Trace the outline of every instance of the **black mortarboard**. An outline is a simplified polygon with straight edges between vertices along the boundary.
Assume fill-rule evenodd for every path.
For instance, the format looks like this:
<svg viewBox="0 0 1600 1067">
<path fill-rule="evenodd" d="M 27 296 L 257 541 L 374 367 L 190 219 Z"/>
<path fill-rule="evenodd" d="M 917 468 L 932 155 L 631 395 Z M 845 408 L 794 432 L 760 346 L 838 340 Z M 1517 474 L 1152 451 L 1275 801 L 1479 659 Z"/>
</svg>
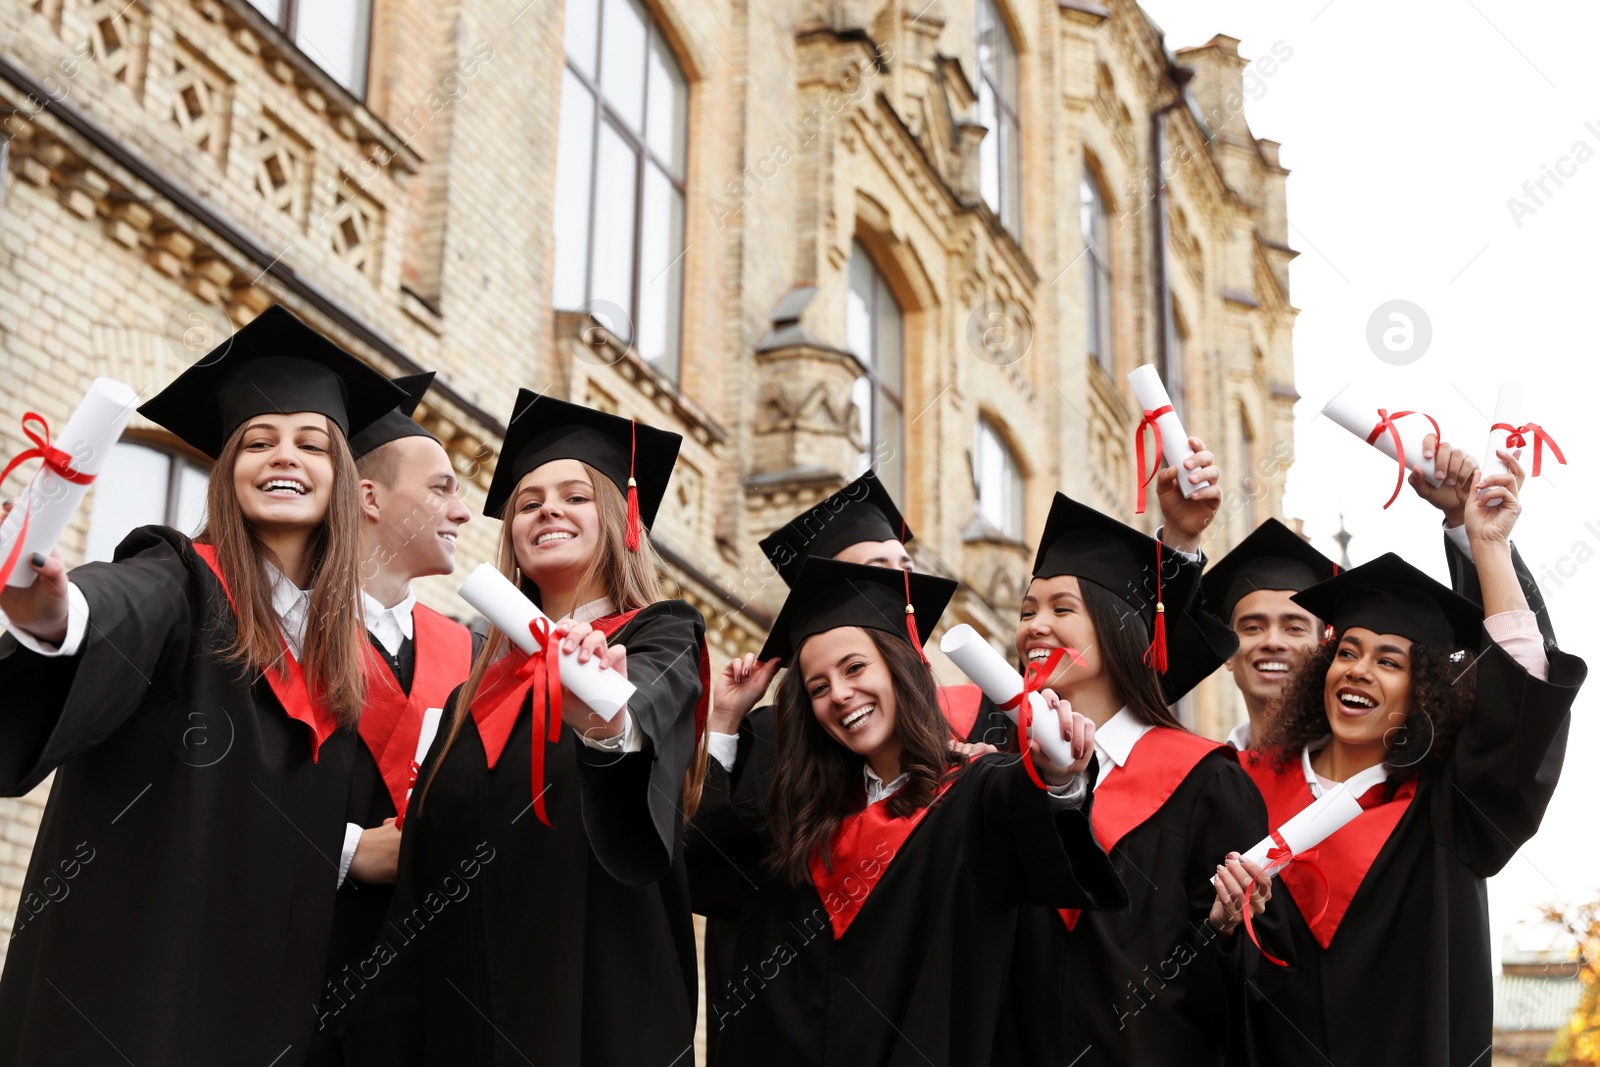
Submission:
<svg viewBox="0 0 1600 1067">
<path fill-rule="evenodd" d="M 838 627 L 851 626 L 883 630 L 905 640 L 922 655 L 919 626 L 931 629 L 953 596 L 958 582 L 929 574 L 915 574 L 898 569 L 851 563 L 813 556 L 805 560 L 761 652 L 763 662 L 777 656 L 788 661 L 807 637 Z"/>
<path fill-rule="evenodd" d="M 1069 575 L 1096 582 L 1128 605 L 1151 627 L 1152 641 L 1146 660 L 1159 671 L 1167 670 L 1166 631 L 1161 585 L 1163 568 L 1168 575 L 1176 575 L 1183 557 L 1152 537 L 1057 492 L 1041 537 L 1032 572 L 1035 579 Z"/>
<path fill-rule="evenodd" d="M 1483 608 L 1455 593 L 1393 553 L 1388 553 L 1294 595 L 1293 600 L 1333 626 L 1337 634 L 1355 625 L 1383 634 L 1395 634 L 1440 651 L 1477 647 L 1482 639 Z"/>
<path fill-rule="evenodd" d="M 1204 577 L 1202 584 L 1206 601 L 1223 620 L 1231 624 L 1234 610 L 1240 600 L 1253 591 L 1265 589 L 1299 592 L 1337 575 L 1338 567 L 1287 526 L 1275 519 L 1268 519 L 1213 565 Z"/>
<path fill-rule="evenodd" d="M 434 380 L 436 372 L 430 371 L 393 379 L 393 383 L 406 393 L 407 399 L 382 416 L 361 432 L 351 436 L 350 443 L 353 456 L 359 458 L 392 441 L 411 436 L 435 437 L 412 418 L 418 406 Z"/>
<path fill-rule="evenodd" d="M 637 548 L 637 526 L 649 529 L 665 496 L 682 440 L 681 435 L 643 425 L 636 421 L 521 389 L 518 394 L 486 499 L 484 514 L 498 519 L 521 478 L 541 465 L 556 459 L 574 459 L 585 463 L 607 476 L 630 501 L 629 548 Z"/>
<path fill-rule="evenodd" d="M 879 542 L 896 538 L 906 544 L 914 538 L 896 505 L 874 472 L 870 470 L 760 541 L 759 546 L 788 585 L 793 586 L 802 564 L 809 557 L 831 558 L 850 546 L 863 541 Z"/>
<path fill-rule="evenodd" d="M 268 413 L 316 412 L 325 415 L 349 437 L 365 428 L 405 399 L 404 391 L 279 305 L 273 305 L 188 369 L 139 409 L 140 413 L 215 460 L 232 432 L 252 417 Z"/>
</svg>

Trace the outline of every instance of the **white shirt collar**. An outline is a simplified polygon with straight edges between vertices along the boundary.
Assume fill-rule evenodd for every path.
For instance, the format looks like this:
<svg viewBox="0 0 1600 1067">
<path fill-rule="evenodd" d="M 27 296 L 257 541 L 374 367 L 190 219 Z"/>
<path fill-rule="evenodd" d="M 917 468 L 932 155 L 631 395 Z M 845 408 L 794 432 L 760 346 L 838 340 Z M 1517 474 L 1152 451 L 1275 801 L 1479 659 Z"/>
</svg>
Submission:
<svg viewBox="0 0 1600 1067">
<path fill-rule="evenodd" d="M 392 657 L 397 655 L 404 641 L 413 637 L 414 632 L 413 609 L 416 603 L 415 594 L 408 589 L 406 597 L 392 607 L 385 607 L 363 589 L 361 595 L 366 625 L 369 631 Z"/>
<path fill-rule="evenodd" d="M 1141 723 L 1124 707 L 1095 732 L 1095 744 L 1097 751 L 1102 757 L 1102 765 L 1109 761 L 1114 767 L 1121 767 L 1125 763 L 1135 745 L 1153 726 Z M 1101 781 L 1112 767 L 1102 766 Z"/>
<path fill-rule="evenodd" d="M 1242 752 L 1249 749 L 1252 738 L 1250 721 L 1246 720 L 1234 727 L 1227 737 L 1227 743 L 1235 749 Z"/>
<path fill-rule="evenodd" d="M 297 660 L 301 658 L 309 611 L 310 591 L 299 589 L 274 565 L 264 560 L 267 578 L 272 584 L 272 607 L 279 620 L 280 631 L 291 653 Z"/>
<path fill-rule="evenodd" d="M 603 597 L 578 606 L 571 613 L 569 617 L 575 622 L 591 622 L 615 612 L 610 598 Z"/>
<path fill-rule="evenodd" d="M 903 786 L 909 780 L 909 772 L 903 773 L 892 781 L 886 784 L 882 780 L 872 769 L 870 764 L 863 764 L 865 786 L 867 794 L 867 802 L 869 806 L 891 795 Z"/>
<path fill-rule="evenodd" d="M 1342 784 L 1348 787 L 1350 793 L 1358 799 L 1375 786 L 1383 783 L 1388 777 L 1388 767 L 1380 762 L 1352 776 L 1343 783 L 1330 783 L 1335 786 Z M 1330 780 L 1324 779 L 1315 772 L 1312 763 L 1312 754 L 1324 748 L 1332 739 L 1331 734 L 1305 745 L 1302 754 L 1303 769 L 1310 790 L 1315 798 L 1320 798 L 1329 789 L 1326 785 Z"/>
</svg>

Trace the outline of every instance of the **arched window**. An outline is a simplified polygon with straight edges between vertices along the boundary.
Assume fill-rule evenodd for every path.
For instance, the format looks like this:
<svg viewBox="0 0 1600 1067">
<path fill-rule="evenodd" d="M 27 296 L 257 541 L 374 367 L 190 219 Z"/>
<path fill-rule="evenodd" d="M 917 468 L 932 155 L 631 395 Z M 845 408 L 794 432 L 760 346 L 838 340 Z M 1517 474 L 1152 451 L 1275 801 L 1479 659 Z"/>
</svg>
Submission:
<svg viewBox="0 0 1600 1067">
<path fill-rule="evenodd" d="M 856 241 L 849 264 L 845 330 L 846 346 L 864 366 L 866 372 L 855 382 L 852 393 L 860 421 L 859 432 L 868 450 L 861 455 L 860 470 L 875 468 L 881 481 L 897 501 L 903 501 L 903 325 L 901 308 L 865 249 Z"/>
<path fill-rule="evenodd" d="M 1114 372 L 1114 342 L 1110 245 L 1110 223 L 1108 202 L 1098 178 L 1086 164 L 1080 186 L 1080 222 L 1085 249 L 1083 254 L 1086 283 L 1086 332 L 1089 354 L 1109 372 Z"/>
<path fill-rule="evenodd" d="M 976 88 L 979 120 L 988 130 L 980 148 L 980 185 L 984 199 L 1009 231 L 1020 237 L 1020 152 L 1018 106 L 1018 65 L 1015 45 L 994 0 L 978 0 L 976 38 L 978 75 Z"/>
<path fill-rule="evenodd" d="M 153 524 L 167 525 L 192 536 L 203 525 L 209 470 L 184 454 L 142 442 L 124 440 L 116 444 L 94 483 L 85 556 L 86 561 L 111 561 L 116 546 L 136 527 Z"/>
<path fill-rule="evenodd" d="M 581 0 L 567 5 L 554 224 L 556 268 L 552 295 L 557 308 L 602 310 L 601 301 L 617 306 L 628 320 L 603 322 L 669 379 L 678 379 L 683 277 L 685 180 L 688 94 L 683 71 L 659 29 L 638 0 Z"/>
<path fill-rule="evenodd" d="M 299 50 L 358 98 L 365 98 L 367 66 L 370 42 L 371 0 L 248 0 L 251 4 L 292 40 Z"/>
<path fill-rule="evenodd" d="M 997 428 L 985 417 L 977 421 L 973 455 L 973 471 L 979 516 L 990 529 L 1010 539 L 1021 540 L 1023 533 L 1023 486 L 1019 464 Z"/>
<path fill-rule="evenodd" d="M 1171 399 L 1175 412 L 1187 422 L 1186 399 L 1186 367 L 1188 332 L 1184 318 L 1174 298 L 1168 303 L 1166 327 L 1166 349 L 1162 371 L 1162 378 Z"/>
</svg>

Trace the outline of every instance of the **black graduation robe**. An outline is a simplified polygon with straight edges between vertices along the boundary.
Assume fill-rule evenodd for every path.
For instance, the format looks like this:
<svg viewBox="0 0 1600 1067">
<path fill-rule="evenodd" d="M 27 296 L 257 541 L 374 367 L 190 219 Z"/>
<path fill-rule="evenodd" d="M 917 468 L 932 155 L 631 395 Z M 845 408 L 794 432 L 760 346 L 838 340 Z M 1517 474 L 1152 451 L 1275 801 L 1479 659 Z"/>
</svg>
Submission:
<svg viewBox="0 0 1600 1067">
<path fill-rule="evenodd" d="M 368 982 L 351 993 L 357 1010 L 350 1060 L 385 1067 L 424 1063 L 606 1065 L 669 1064 L 692 1047 L 698 980 L 682 842 L 681 783 L 693 753 L 704 621 L 683 601 L 664 601 L 646 607 L 612 635 L 609 644 L 626 646 L 628 675 L 639 688 L 627 707 L 645 738 L 643 752 L 621 755 L 588 749 L 567 726 L 544 754 L 546 826 L 533 811 L 531 692 L 492 771 L 475 719 L 452 698 L 405 818 L 395 898 L 373 955 L 357 969 Z M 419 805 L 452 719 L 465 714 L 459 735 Z"/>
<path fill-rule="evenodd" d="M 1314 917 L 1319 906 L 1276 887 L 1263 946 L 1291 966 L 1262 963 L 1251 986 L 1250 1024 L 1257 1063 L 1403 1064 L 1418 1067 L 1463 1067 L 1486 1064 L 1492 1039 L 1493 993 L 1486 883 L 1536 831 L 1559 777 L 1570 721 L 1570 707 L 1587 673 L 1583 659 L 1551 649 L 1547 682 L 1536 679 L 1487 639 L 1477 669 L 1475 706 L 1443 765 L 1429 765 L 1415 780 L 1415 791 L 1362 877 L 1325 948 L 1315 937 L 1301 905 Z M 1263 787 L 1271 796 L 1280 784 L 1299 785 L 1297 802 L 1270 812 L 1276 826 L 1313 799 L 1298 760 L 1290 762 Z M 1252 773 L 1273 776 L 1269 762 L 1261 761 Z"/>
<path fill-rule="evenodd" d="M 1245 851 L 1266 835 L 1265 805 L 1229 747 L 1219 745 L 1199 758 L 1155 810 L 1117 840 L 1109 855 L 1131 899 L 1124 911 L 1084 912 L 1070 931 L 1057 910 L 1033 908 L 1023 910 L 1008 995 L 1019 1007 L 1003 1037 L 1007 1063 L 1099 1065 L 1217 1064 L 1242 1044 L 1244 996 L 1240 929 L 1230 938 L 1219 937 L 1206 921 L 1216 895 L 1210 881 L 1228 851 Z M 1149 733 L 1133 748 L 1132 762 Z M 1113 775 L 1130 773 L 1126 765 Z"/>
<path fill-rule="evenodd" d="M 728 808 L 732 800 L 727 772 L 714 762 L 708 773 L 706 797 L 689 831 L 697 910 L 736 921 L 732 977 L 708 992 L 712 1029 L 719 1033 L 710 1065 L 956 1065 L 970 1067 L 1009 1062 L 992 1057 L 998 1020 L 1010 1007 L 1003 995 L 1019 905 L 1027 903 L 1094 908 L 1121 908 L 1127 895 L 1079 811 L 1056 812 L 1011 756 L 993 755 L 972 762 L 901 843 L 847 929 L 837 939 L 818 888 L 764 876 L 752 886 L 747 872 L 725 858 L 750 848 L 738 838 L 750 832 Z"/>
<path fill-rule="evenodd" d="M 288 716 L 265 680 L 247 678 L 222 660 L 236 633 L 233 613 L 221 585 L 184 535 L 160 526 L 135 530 L 117 548 L 115 562 L 87 564 L 70 573 L 91 607 L 88 634 L 75 657 L 45 658 L 0 638 L 0 793 L 19 796 L 57 772 L 36 842 L 0 986 L 0 1064 L 301 1063 L 313 1030 L 334 907 L 351 769 L 358 742 L 353 731 L 336 730 L 313 757 L 310 728 Z"/>
</svg>

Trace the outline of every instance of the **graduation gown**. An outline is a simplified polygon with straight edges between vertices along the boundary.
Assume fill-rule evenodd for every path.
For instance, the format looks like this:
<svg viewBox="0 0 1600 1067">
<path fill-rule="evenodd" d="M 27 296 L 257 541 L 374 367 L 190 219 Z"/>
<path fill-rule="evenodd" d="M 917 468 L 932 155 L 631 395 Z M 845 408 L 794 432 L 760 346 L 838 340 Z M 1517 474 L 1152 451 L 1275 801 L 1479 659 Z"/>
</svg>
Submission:
<svg viewBox="0 0 1600 1067">
<path fill-rule="evenodd" d="M 90 605 L 90 624 L 83 646 L 73 657 L 46 658 L 0 637 L 0 793 L 19 796 L 57 772 L 32 856 L 0 986 L 0 1064 L 301 1063 L 311 1037 L 331 926 L 356 736 L 344 729 L 327 736 L 313 759 L 312 730 L 289 716 L 265 679 L 247 677 L 223 660 L 235 636 L 234 615 L 221 584 L 182 534 L 162 526 L 135 530 L 117 548 L 115 562 L 79 566 L 70 576 Z"/>
<path fill-rule="evenodd" d="M 1250 1024 L 1257 1063 L 1405 1064 L 1420 1067 L 1481 1066 L 1492 1039 L 1493 997 L 1486 878 L 1499 871 L 1538 827 L 1559 776 L 1574 699 L 1587 671 L 1583 660 L 1555 649 L 1549 652 L 1548 682 L 1536 679 L 1492 641 L 1487 646 L 1478 662 L 1475 706 L 1443 765 L 1431 765 L 1403 788 L 1376 786 L 1362 802 L 1368 810 L 1323 843 L 1316 860 L 1333 882 L 1329 909 L 1315 931 L 1306 921 L 1320 910 L 1324 891 L 1284 871 L 1269 908 L 1277 920 L 1263 936 L 1263 946 L 1291 967 L 1262 963 L 1251 986 Z M 1249 768 L 1267 798 L 1271 823 L 1276 827 L 1313 800 L 1299 761 L 1291 761 L 1279 772 L 1264 758 Z"/>
<path fill-rule="evenodd" d="M 413 637 L 406 638 L 393 658 L 369 631 L 368 692 L 359 731 L 362 741 L 354 762 L 348 822 L 364 828 L 377 827 L 396 815 L 408 792 L 423 716 L 429 708 L 443 708 L 450 694 L 469 674 L 476 641 L 467 628 L 419 603 L 412 608 Z M 324 988 L 325 1004 L 320 1012 L 310 1064 L 342 1064 L 349 1019 L 341 1009 L 360 982 L 359 967 L 372 951 L 393 896 L 392 885 L 363 883 L 348 877 L 338 892 Z"/>
<path fill-rule="evenodd" d="M 1050 908 L 1028 908 L 1022 912 L 1008 996 L 1019 1006 L 1003 1036 L 1007 1062 L 1092 1067 L 1096 1065 L 1218 1064 L 1243 1043 L 1242 930 L 1224 939 L 1206 923 L 1216 893 L 1210 881 L 1226 852 L 1246 850 L 1266 835 L 1266 808 L 1230 748 L 1186 734 L 1175 770 L 1160 763 L 1136 775 L 1130 773 L 1159 728 L 1144 735 L 1131 750 L 1128 763 L 1111 774 L 1097 792 L 1094 821 L 1102 843 L 1114 837 L 1110 858 L 1127 889 L 1131 904 L 1123 911 L 1083 912 L 1069 931 L 1062 915 Z"/>
<path fill-rule="evenodd" d="M 754 883 L 723 855 L 742 848 L 740 817 L 730 812 L 730 781 L 719 764 L 709 768 L 705 801 L 691 828 L 691 864 L 695 867 L 696 907 L 736 921 L 732 977 L 708 992 L 712 1029 L 718 1033 L 711 1067 L 927 1064 L 970 1067 L 1011 1062 L 993 1057 L 997 1021 L 1008 1007 L 1004 995 L 1019 904 L 1111 908 L 1123 906 L 1126 893 L 1079 811 L 1056 812 L 1011 756 L 993 755 L 972 762 L 898 845 L 875 848 L 868 856 L 835 856 L 836 871 L 845 877 L 891 858 L 840 937 L 817 888 L 767 876 Z"/>
<path fill-rule="evenodd" d="M 405 819 L 395 897 L 372 957 L 357 969 L 372 984 L 355 989 L 356 1019 L 351 1060 L 390 1067 L 406 1064 L 498 1064 L 625 1065 L 673 1062 L 692 1046 L 697 989 L 694 942 L 682 848 L 681 782 L 693 753 L 704 621 L 692 607 L 675 599 L 647 606 L 613 634 L 608 643 L 626 645 L 628 675 L 639 688 L 627 707 L 645 738 L 643 751 L 624 755 L 591 750 L 564 724 L 558 742 L 545 749 L 544 802 L 551 825 L 543 824 L 533 810 L 531 692 L 492 771 L 476 720 L 454 695 L 417 781 L 427 783 L 454 717 L 466 716 L 421 805 L 419 784 Z"/>
</svg>

